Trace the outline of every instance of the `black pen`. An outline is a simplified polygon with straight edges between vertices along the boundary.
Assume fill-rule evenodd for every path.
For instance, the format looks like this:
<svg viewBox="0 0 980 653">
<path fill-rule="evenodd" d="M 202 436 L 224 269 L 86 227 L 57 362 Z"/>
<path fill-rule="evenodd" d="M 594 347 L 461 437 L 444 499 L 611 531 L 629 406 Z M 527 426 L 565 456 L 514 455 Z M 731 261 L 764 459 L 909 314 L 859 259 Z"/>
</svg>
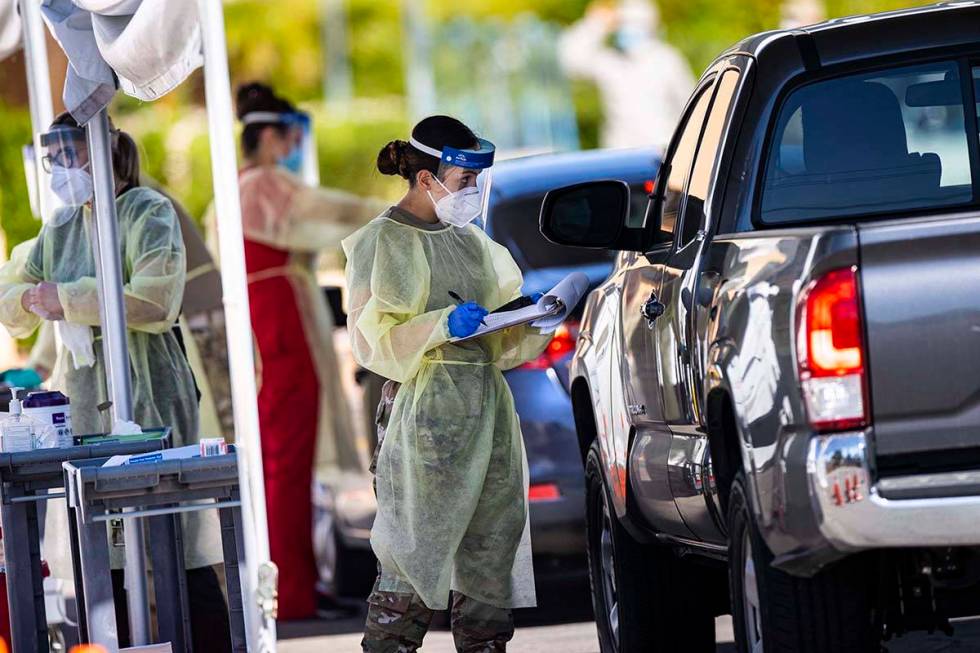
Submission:
<svg viewBox="0 0 980 653">
<path fill-rule="evenodd" d="M 448 293 L 451 298 L 459 305 L 465 304 L 465 302 L 460 295 L 453 291 L 449 289 Z M 484 319 L 479 320 L 482 326 L 488 326 L 487 325 Z"/>
</svg>

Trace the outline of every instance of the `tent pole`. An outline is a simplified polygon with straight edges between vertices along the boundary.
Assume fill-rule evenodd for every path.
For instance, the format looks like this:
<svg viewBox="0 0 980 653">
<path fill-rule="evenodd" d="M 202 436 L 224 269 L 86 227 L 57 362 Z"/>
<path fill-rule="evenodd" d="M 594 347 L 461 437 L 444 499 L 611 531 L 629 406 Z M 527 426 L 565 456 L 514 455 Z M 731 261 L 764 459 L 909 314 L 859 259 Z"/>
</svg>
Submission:
<svg viewBox="0 0 980 653">
<path fill-rule="evenodd" d="M 277 571 L 270 559 L 258 413 L 250 313 L 248 298 L 235 139 L 233 133 L 234 116 L 232 107 L 222 3 L 218 0 L 197 0 L 204 45 L 204 72 L 215 207 L 218 228 L 224 308 L 226 315 L 227 335 L 244 528 L 245 560 L 241 575 L 248 646 L 250 651 L 275 651 L 275 615 Z"/>
<path fill-rule="evenodd" d="M 35 169 L 38 189 L 38 207 L 42 221 L 46 221 L 55 205 L 53 194 L 49 186 L 40 178 L 41 162 L 43 150 L 40 144 L 40 135 L 47 130 L 54 118 L 53 111 L 45 30 L 41 14 L 40 3 L 27 0 L 20 0 L 19 4 L 22 23 L 24 50 L 30 112 L 33 130 Z"/>
<path fill-rule="evenodd" d="M 97 247 L 97 274 L 103 308 L 102 321 L 102 344 L 106 368 L 106 379 L 112 403 L 111 411 L 114 428 L 119 421 L 133 421 L 132 393 L 116 208 L 114 175 L 111 163 L 111 151 L 107 112 L 104 107 L 85 124 L 94 186 L 93 209 Z M 125 575 L 132 641 L 134 645 L 145 645 L 151 642 L 143 532 L 141 521 L 134 519 L 125 519 L 126 562 Z"/>
</svg>

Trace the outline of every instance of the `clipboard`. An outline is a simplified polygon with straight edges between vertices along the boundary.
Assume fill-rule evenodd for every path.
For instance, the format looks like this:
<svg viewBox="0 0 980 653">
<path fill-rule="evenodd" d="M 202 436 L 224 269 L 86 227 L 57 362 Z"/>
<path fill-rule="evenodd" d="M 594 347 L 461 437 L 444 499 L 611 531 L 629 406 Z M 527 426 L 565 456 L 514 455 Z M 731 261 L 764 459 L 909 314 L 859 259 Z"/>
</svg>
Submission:
<svg viewBox="0 0 980 653">
<path fill-rule="evenodd" d="M 584 273 L 574 272 L 567 276 L 547 293 L 542 296 L 536 304 L 508 311 L 499 311 L 488 314 L 484 319 L 486 324 L 481 326 L 470 336 L 450 339 L 450 343 L 463 342 L 509 328 L 526 324 L 539 328 L 545 332 L 555 330 L 566 317 L 569 311 L 575 307 L 588 289 L 589 283 L 588 277 Z"/>
</svg>

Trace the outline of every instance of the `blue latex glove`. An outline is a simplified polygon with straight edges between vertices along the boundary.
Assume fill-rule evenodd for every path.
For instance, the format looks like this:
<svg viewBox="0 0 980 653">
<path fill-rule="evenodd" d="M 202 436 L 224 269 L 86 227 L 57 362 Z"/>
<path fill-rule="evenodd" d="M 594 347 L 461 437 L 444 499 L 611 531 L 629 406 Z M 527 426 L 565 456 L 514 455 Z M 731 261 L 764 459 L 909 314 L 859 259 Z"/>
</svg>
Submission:
<svg viewBox="0 0 980 653">
<path fill-rule="evenodd" d="M 450 314 L 448 320 L 448 324 L 450 335 L 455 338 L 467 337 L 473 334 L 479 327 L 483 318 L 488 314 L 488 310 L 474 302 L 465 302 L 454 309 Z"/>
<path fill-rule="evenodd" d="M 542 297 L 543 297 L 543 293 L 539 292 L 534 292 L 529 295 L 530 299 L 535 303 L 539 302 Z"/>
</svg>

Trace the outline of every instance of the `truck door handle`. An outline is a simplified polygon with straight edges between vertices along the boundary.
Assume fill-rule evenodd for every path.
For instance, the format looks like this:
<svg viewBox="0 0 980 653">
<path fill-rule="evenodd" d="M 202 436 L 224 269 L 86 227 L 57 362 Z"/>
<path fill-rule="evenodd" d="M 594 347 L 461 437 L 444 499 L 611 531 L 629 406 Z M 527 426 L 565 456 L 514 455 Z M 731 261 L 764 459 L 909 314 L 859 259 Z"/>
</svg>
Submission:
<svg viewBox="0 0 980 653">
<path fill-rule="evenodd" d="M 642 315 L 647 321 L 650 328 L 653 328 L 654 321 L 665 313 L 665 305 L 659 301 L 655 293 L 651 293 L 650 297 L 642 306 L 640 311 Z"/>
</svg>

